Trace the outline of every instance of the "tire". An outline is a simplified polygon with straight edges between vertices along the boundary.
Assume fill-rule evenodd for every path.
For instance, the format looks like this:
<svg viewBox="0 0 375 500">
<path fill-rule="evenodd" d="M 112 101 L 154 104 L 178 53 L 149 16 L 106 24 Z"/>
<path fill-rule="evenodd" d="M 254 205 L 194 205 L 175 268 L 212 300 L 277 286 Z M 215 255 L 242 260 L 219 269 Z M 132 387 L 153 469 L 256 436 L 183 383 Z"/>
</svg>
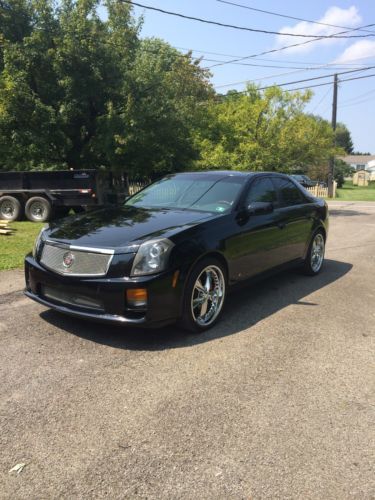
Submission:
<svg viewBox="0 0 375 500">
<path fill-rule="evenodd" d="M 310 276 L 314 276 L 318 274 L 321 270 L 323 265 L 324 260 L 325 246 L 325 238 L 324 233 L 319 229 L 313 236 L 312 240 L 309 246 L 308 252 L 302 268 L 303 273 Z"/>
<path fill-rule="evenodd" d="M 22 212 L 22 206 L 19 200 L 15 197 L 6 195 L 0 198 L 0 219 L 8 221 L 15 221 L 21 218 Z"/>
<path fill-rule="evenodd" d="M 45 222 L 49 220 L 52 214 L 52 207 L 50 203 L 46 198 L 42 197 L 31 197 L 27 202 L 25 208 L 25 214 L 28 220 L 34 222 Z"/>
<path fill-rule="evenodd" d="M 186 284 L 184 293 L 182 318 L 179 322 L 180 326 L 186 330 L 196 333 L 202 332 L 212 327 L 219 319 L 223 309 L 227 291 L 227 277 L 226 269 L 220 261 L 214 258 L 205 258 L 196 265 L 189 277 Z M 209 286 L 209 295 L 206 290 Z M 194 308 L 194 301 L 196 305 Z"/>
</svg>

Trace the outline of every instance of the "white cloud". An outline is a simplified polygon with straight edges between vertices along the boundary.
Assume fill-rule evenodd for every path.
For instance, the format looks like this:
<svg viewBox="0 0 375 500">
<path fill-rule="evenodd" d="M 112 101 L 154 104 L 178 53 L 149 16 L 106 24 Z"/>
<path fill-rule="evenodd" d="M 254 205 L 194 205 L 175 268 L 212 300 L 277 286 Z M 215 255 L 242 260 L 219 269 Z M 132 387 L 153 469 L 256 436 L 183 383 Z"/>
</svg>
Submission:
<svg viewBox="0 0 375 500">
<path fill-rule="evenodd" d="M 354 6 L 344 9 L 332 5 L 317 22 L 351 28 L 358 27 L 362 20 L 357 8 Z M 286 33 L 301 34 L 317 36 L 327 36 L 346 30 L 343 29 L 317 24 L 308 23 L 303 21 L 298 23 L 293 26 L 285 26 L 278 31 L 281 33 Z M 334 44 L 338 43 L 342 43 L 347 39 L 324 39 L 324 40 L 306 44 L 297 47 L 293 47 L 283 52 L 288 53 L 305 53 L 317 48 L 317 46 Z M 309 40 L 309 38 L 277 35 L 276 41 L 277 47 L 295 44 Z"/>
<path fill-rule="evenodd" d="M 338 63 L 354 62 L 357 60 L 363 60 L 367 59 L 371 57 L 375 58 L 375 40 L 361 40 L 356 42 L 344 50 L 344 52 L 333 62 Z"/>
</svg>

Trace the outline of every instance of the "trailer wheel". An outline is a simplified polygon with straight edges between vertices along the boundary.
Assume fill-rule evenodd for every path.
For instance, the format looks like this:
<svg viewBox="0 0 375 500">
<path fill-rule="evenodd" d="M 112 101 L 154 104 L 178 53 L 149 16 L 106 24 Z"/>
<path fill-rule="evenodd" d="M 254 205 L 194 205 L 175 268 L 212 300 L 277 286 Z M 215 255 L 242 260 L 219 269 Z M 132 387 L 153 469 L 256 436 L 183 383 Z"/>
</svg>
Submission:
<svg viewBox="0 0 375 500">
<path fill-rule="evenodd" d="M 16 221 L 21 217 L 22 213 L 22 206 L 19 200 L 12 196 L 2 196 L 0 199 L 0 219 L 10 221 Z"/>
<path fill-rule="evenodd" d="M 52 207 L 50 203 L 46 198 L 42 197 L 31 197 L 26 203 L 25 210 L 25 214 L 28 220 L 34 222 L 43 222 L 48 221 L 51 216 L 52 212 Z"/>
</svg>

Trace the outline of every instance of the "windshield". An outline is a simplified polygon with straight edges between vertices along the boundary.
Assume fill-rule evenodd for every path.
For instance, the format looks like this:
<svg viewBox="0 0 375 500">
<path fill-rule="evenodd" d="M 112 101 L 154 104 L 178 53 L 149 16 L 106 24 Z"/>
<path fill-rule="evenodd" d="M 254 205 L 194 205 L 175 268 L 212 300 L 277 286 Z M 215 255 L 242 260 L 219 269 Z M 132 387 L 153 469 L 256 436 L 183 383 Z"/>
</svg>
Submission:
<svg viewBox="0 0 375 500">
<path fill-rule="evenodd" d="M 224 213 L 230 211 L 242 188 L 245 178 L 227 176 L 223 178 L 212 178 L 212 176 L 196 175 L 180 175 L 165 178 L 155 183 L 136 194 L 126 201 L 124 205 L 146 208 L 164 208 L 193 209 L 203 211 Z"/>
</svg>

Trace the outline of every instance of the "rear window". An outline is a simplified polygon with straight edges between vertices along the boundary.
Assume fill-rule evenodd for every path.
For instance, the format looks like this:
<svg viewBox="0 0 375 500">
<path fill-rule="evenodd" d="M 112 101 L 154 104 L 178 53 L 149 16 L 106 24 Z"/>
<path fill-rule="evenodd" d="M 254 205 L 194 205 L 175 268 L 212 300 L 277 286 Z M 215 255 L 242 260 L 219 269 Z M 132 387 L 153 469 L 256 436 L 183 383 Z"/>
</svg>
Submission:
<svg viewBox="0 0 375 500">
<path fill-rule="evenodd" d="M 254 181 L 251 185 L 245 202 L 246 206 L 254 202 L 270 202 L 275 203 L 277 200 L 277 194 L 274 186 L 270 178 L 261 178 Z"/>
<path fill-rule="evenodd" d="M 302 204 L 306 202 L 306 200 L 303 194 L 299 188 L 290 180 L 279 177 L 274 177 L 272 180 L 277 189 L 281 195 L 281 206 L 292 206 Z"/>
</svg>

